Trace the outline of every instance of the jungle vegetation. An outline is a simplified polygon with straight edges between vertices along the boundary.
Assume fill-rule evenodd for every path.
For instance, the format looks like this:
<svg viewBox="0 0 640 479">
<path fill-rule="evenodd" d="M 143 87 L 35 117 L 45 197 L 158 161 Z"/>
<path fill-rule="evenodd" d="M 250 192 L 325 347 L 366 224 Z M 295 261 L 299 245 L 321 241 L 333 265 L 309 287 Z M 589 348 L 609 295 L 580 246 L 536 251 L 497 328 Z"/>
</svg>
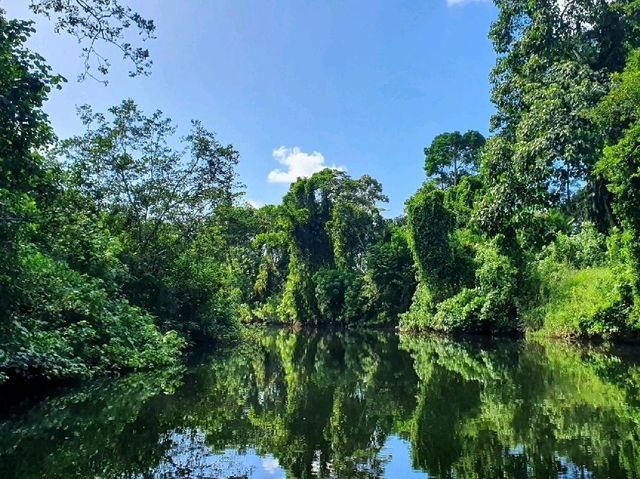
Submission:
<svg viewBox="0 0 640 479">
<path fill-rule="evenodd" d="M 331 168 L 294 182 L 280 204 L 255 208 L 247 204 L 235 169 L 241 155 L 199 121 L 178 126 L 161 111 L 143 112 L 131 98 L 101 113 L 86 105 L 78 109 L 85 131 L 73 138 L 57 139 L 42 105 L 67 81 L 52 71 L 43 58 L 25 46 L 34 24 L 0 17 L 0 382 L 9 378 L 78 378 L 102 373 L 173 365 L 188 347 L 230 340 L 243 323 L 274 323 L 290 325 L 397 326 L 403 330 L 488 333 L 524 333 L 569 337 L 634 338 L 640 330 L 640 4 L 635 0 L 539 0 L 495 0 L 499 12 L 490 34 L 497 58 L 491 77 L 495 110 L 488 137 L 476 131 L 442 132 L 424 149 L 425 183 L 407 202 L 405 216 L 385 219 L 383 185 L 367 175 L 357 178 Z M 133 75 L 151 73 L 150 52 L 124 42 L 124 31 L 137 28 L 142 39 L 154 36 L 154 23 L 116 1 L 59 2 L 31 0 L 32 11 L 52 18 L 59 32 L 75 35 L 83 44 L 84 71 L 79 77 L 107 78 L 109 63 L 95 48 L 103 42 L 119 48 Z"/>
</svg>

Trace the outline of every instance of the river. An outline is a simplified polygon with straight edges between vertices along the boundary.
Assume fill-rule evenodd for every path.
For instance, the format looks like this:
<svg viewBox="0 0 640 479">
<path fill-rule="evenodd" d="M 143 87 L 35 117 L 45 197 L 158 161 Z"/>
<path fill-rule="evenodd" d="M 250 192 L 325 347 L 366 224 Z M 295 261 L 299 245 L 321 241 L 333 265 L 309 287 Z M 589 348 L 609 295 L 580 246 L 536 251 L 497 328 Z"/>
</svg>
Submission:
<svg viewBox="0 0 640 479">
<path fill-rule="evenodd" d="M 390 477 L 539 478 L 640 477 L 640 349 L 636 347 L 578 347 L 554 342 L 413 336 L 399 337 L 391 332 L 294 332 L 282 330 L 250 330 L 237 346 L 193 359 L 187 366 L 165 371 L 137 373 L 56 389 L 44 395 L 4 402 L 0 415 L 0 478 L 225 478 Z"/>
</svg>

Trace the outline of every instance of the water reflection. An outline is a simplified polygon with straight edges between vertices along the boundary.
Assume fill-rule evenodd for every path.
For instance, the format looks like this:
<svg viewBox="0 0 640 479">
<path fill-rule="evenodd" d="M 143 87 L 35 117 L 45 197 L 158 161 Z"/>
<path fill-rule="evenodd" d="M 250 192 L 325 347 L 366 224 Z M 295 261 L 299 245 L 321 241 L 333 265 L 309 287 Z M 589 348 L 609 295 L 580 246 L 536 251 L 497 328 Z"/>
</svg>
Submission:
<svg viewBox="0 0 640 479">
<path fill-rule="evenodd" d="M 5 407 L 0 420 L 0 478 L 81 477 L 120 478 L 152 478 L 412 477 L 532 477 L 640 477 L 640 369 L 635 348 L 607 351 L 541 343 L 457 341 L 440 338 L 397 337 L 392 334 L 322 333 L 294 333 L 283 331 L 256 331 L 237 348 L 200 361 L 195 367 L 157 373 L 135 374 L 57 393 L 34 404 Z"/>
</svg>

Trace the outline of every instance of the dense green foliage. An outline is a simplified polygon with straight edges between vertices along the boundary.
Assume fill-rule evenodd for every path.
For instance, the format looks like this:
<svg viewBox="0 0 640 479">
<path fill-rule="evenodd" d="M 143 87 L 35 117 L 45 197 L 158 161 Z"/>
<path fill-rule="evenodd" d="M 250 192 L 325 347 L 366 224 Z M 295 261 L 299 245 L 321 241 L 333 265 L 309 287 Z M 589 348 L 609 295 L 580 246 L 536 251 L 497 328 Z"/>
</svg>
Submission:
<svg viewBox="0 0 640 479">
<path fill-rule="evenodd" d="M 103 372 L 139 369 L 174 364 L 186 345 L 217 343 L 235 336 L 241 319 L 306 324 L 389 322 L 408 308 L 415 286 L 413 263 L 401 223 L 383 219 L 379 203 L 387 201 L 378 182 L 367 176 L 354 180 L 341 171 L 325 170 L 294 183 L 280 206 L 254 208 L 242 202 L 242 189 L 234 172 L 240 156 L 232 145 L 224 145 L 197 120 L 185 136 L 178 136 L 178 127 L 159 110 L 147 116 L 130 98 L 100 114 L 85 104 L 77 110 L 86 132 L 60 141 L 55 137 L 42 107 L 52 90 L 65 80 L 52 74 L 44 59 L 24 47 L 33 26 L 28 22 L 7 21 L 2 14 L 0 23 L 0 218 L 0 380 L 37 377 L 53 379 L 84 377 Z M 152 24 L 114 3 L 97 1 L 95 7 L 106 9 L 104 21 L 125 22 L 111 30 L 109 42 L 120 38 L 122 25 L 132 22 L 152 32 Z M 61 4 L 57 26 L 77 35 L 100 26 L 82 21 L 83 11 Z M 55 6 L 52 2 L 32 2 L 37 13 L 48 13 Z M 133 50 L 126 50 L 125 57 L 132 60 Z"/>
<path fill-rule="evenodd" d="M 41 107 L 52 87 L 59 85 L 61 78 L 51 74 L 43 59 L 25 48 L 24 43 L 32 27 L 26 22 L 8 21 L 0 15 L 0 87 L 3 99 L 0 114 L 0 247 L 3 255 L 0 264 L 0 379 L 9 375 L 42 375 L 48 377 L 86 376 L 96 371 L 141 368 L 169 364 L 175 360 L 184 342 L 172 332 L 160 333 L 148 313 L 133 306 L 118 293 L 118 280 L 126 272 L 119 256 L 122 251 L 121 243 L 109 232 L 100 215 L 86 207 L 86 199 L 78 191 L 68 188 L 66 176 L 59 163 L 45 159 L 40 153 L 54 139 Z"/>
<path fill-rule="evenodd" d="M 640 94 L 638 79 L 639 15 L 637 1 L 594 2 L 587 0 L 560 2 L 497 1 L 499 13 L 490 33 L 498 58 L 491 76 L 496 113 L 492 119 L 492 136 L 485 142 L 479 136 L 467 145 L 459 132 L 440 134 L 425 151 L 425 170 L 432 178 L 407 203 L 410 244 L 419 270 L 419 285 L 410 311 L 402 317 L 401 328 L 483 332 L 540 331 L 550 336 L 633 337 L 639 332 L 640 228 L 640 176 L 636 132 Z M 454 158 L 463 166 L 464 179 L 458 183 Z M 473 188 L 462 188 L 464 180 L 472 180 Z"/>
<path fill-rule="evenodd" d="M 384 219 L 382 185 L 370 176 L 355 178 L 331 168 L 294 182 L 280 204 L 256 209 L 242 202 L 243 189 L 235 174 L 240 154 L 196 120 L 185 133 L 159 110 L 147 115 L 130 98 L 102 113 L 85 106 L 78 108 L 85 133 L 58 141 L 42 108 L 51 91 L 65 82 L 24 45 L 33 27 L 27 22 L 0 20 L 0 379 L 39 376 L 49 378 L 85 377 L 100 372 L 147 368 L 174 363 L 187 345 L 218 343 L 236 335 L 241 321 L 295 325 L 398 325 L 403 329 L 433 329 L 446 332 L 512 333 L 525 331 L 564 337 L 634 337 L 640 332 L 640 14 L 636 1 L 556 1 L 497 0 L 498 16 L 489 34 L 498 56 L 491 78 L 496 109 L 489 138 L 476 131 L 442 133 L 424 150 L 426 182 L 406 203 L 406 218 Z M 95 0 L 73 9 L 69 2 L 31 1 L 32 11 L 54 17 L 58 29 L 90 41 L 97 30 L 106 32 L 100 40 L 121 46 L 125 59 L 134 62 L 134 74 L 148 71 L 148 51 L 121 43 L 125 31 L 132 26 L 151 36 L 155 25 L 119 3 Z M 88 62 L 95 53 L 91 45 L 83 52 Z"/>
<path fill-rule="evenodd" d="M 305 324 L 328 322 L 350 324 L 379 319 L 387 319 L 407 307 L 414 282 L 411 274 L 406 273 L 414 268 L 409 260 L 408 249 L 403 237 L 402 227 L 382 218 L 378 203 L 386 200 L 377 181 L 367 176 L 354 180 L 342 172 L 328 169 L 294 183 L 283 200 L 284 234 L 289 256 L 288 271 L 277 313 L 280 320 Z M 398 297 L 391 301 L 388 295 L 397 293 Z"/>
<path fill-rule="evenodd" d="M 57 142 L 41 107 L 53 88 L 64 80 L 52 74 L 43 59 L 23 46 L 32 30 L 30 23 L 7 20 L 0 15 L 0 90 L 3 98 L 0 114 L 0 315 L 0 380 L 20 377 L 69 378 L 90 376 L 96 373 L 174 365 L 186 343 L 219 341 L 236 332 L 241 303 L 249 287 L 242 280 L 250 274 L 251 245 L 259 220 L 245 214 L 254 210 L 239 204 L 234 168 L 239 159 L 236 150 L 222 144 L 197 121 L 176 149 L 176 127 L 158 111 L 148 117 L 129 99 L 103 115 L 83 106 L 79 113 L 88 131 L 79 137 Z"/>
<path fill-rule="evenodd" d="M 191 339 L 202 340 L 215 337 L 221 328 L 234 323 L 233 298 L 238 294 L 226 271 L 224 250 L 226 243 L 219 230 L 225 210 L 233 207 L 235 180 L 234 166 L 238 163 L 238 153 L 230 146 L 224 146 L 198 122 L 194 122 L 190 132 L 183 140 L 184 149 L 176 150 L 168 145 L 177 128 L 158 111 L 147 118 L 130 99 L 110 109 L 111 120 L 87 107 L 80 108 L 80 115 L 88 130 L 84 135 L 62 141 L 57 150 L 64 159 L 71 186 L 88 200 L 97 213 L 102 215 L 111 233 L 116 235 L 123 247 L 122 259 L 128 268 L 121 290 L 134 303 L 160 317 L 163 329 L 175 329 Z"/>
</svg>

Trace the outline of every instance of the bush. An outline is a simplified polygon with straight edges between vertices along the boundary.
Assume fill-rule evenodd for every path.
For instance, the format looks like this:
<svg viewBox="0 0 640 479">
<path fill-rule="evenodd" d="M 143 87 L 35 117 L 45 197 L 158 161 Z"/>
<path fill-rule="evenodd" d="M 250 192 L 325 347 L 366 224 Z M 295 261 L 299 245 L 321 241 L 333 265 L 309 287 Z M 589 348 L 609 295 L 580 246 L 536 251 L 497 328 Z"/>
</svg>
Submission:
<svg viewBox="0 0 640 479">
<path fill-rule="evenodd" d="M 0 360 L 0 369 L 7 376 L 38 376 L 50 378 L 88 377 L 98 372 L 151 368 L 175 363 L 184 344 L 175 332 L 159 333 L 152 316 L 128 304 L 125 300 L 112 297 L 104 288 L 102 281 L 82 274 L 72 269 L 66 263 L 51 258 L 32 245 L 22 245 L 19 251 L 20 273 L 15 280 L 16 289 L 23 291 L 23 295 L 14 302 L 9 321 L 3 323 L 0 333 L 4 353 Z"/>
<path fill-rule="evenodd" d="M 592 223 L 587 222 L 582 224 L 579 233 L 572 235 L 568 235 L 564 233 L 559 233 L 554 242 L 547 246 L 543 251 L 543 257 L 547 256 L 557 263 L 563 263 L 574 268 L 584 268 L 603 265 L 607 260 L 607 245 L 605 236 L 601 233 L 597 231 Z"/>
<path fill-rule="evenodd" d="M 476 287 L 480 296 L 484 298 L 483 304 L 480 314 L 480 322 L 493 331 L 508 331 L 520 328 L 515 322 L 518 312 L 516 302 L 518 291 L 519 273 L 508 256 L 502 254 L 494 241 L 486 244 L 480 248 L 476 258 L 478 265 L 476 272 Z"/>
<path fill-rule="evenodd" d="M 580 269 L 568 269 L 564 266 L 547 262 L 540 265 L 541 291 L 537 307 L 528 312 L 525 316 L 527 324 L 533 329 L 539 329 L 542 334 L 563 337 L 601 337 L 608 338 L 632 334 L 634 328 L 630 321 L 633 304 L 632 283 L 632 275 L 620 267 L 608 266 Z"/>
<path fill-rule="evenodd" d="M 554 242 L 547 246 L 534 264 L 531 274 L 538 291 L 537 297 L 523 316 L 528 329 L 547 335 L 563 337 L 598 337 L 609 338 L 633 335 L 635 327 L 631 319 L 634 301 L 633 292 L 633 277 L 631 272 L 628 246 L 630 234 L 614 229 L 608 239 L 590 223 L 584 223 L 579 232 L 573 235 L 559 234 Z"/>
<path fill-rule="evenodd" d="M 559 234 L 568 232 L 570 228 L 570 218 L 556 210 L 524 212 L 520 215 L 519 223 L 516 229 L 516 235 L 518 248 L 524 251 L 538 251 L 555 240 Z"/>
<path fill-rule="evenodd" d="M 247 309 L 242 316 L 243 322 L 248 323 L 254 322 L 267 323 L 272 323 L 279 322 L 280 318 L 278 314 L 278 307 L 282 300 L 281 295 L 274 295 L 267 298 L 265 302 L 256 304 L 252 309 L 247 304 Z"/>
<path fill-rule="evenodd" d="M 282 299 L 278 307 L 278 316 L 281 322 L 291 324 L 298 323 L 302 324 L 311 322 L 315 322 L 319 315 L 315 301 L 315 286 L 308 265 L 298 259 L 297 255 L 292 255 L 288 273 L 283 290 Z"/>
<path fill-rule="evenodd" d="M 174 329 L 190 341 L 200 343 L 226 340 L 236 335 L 239 326 L 240 304 L 241 299 L 240 287 L 236 282 L 237 275 L 220 254 L 224 244 L 215 234 L 203 230 L 190 244 L 186 249 L 169 262 L 169 268 L 162 280 L 173 305 L 172 314 L 162 320 L 162 329 Z"/>
<path fill-rule="evenodd" d="M 630 245 L 633 239 L 631 232 L 615 228 L 614 227 L 607 239 L 607 245 L 608 261 L 613 264 L 626 265 L 632 264 L 632 260 L 630 248 Z"/>
</svg>

